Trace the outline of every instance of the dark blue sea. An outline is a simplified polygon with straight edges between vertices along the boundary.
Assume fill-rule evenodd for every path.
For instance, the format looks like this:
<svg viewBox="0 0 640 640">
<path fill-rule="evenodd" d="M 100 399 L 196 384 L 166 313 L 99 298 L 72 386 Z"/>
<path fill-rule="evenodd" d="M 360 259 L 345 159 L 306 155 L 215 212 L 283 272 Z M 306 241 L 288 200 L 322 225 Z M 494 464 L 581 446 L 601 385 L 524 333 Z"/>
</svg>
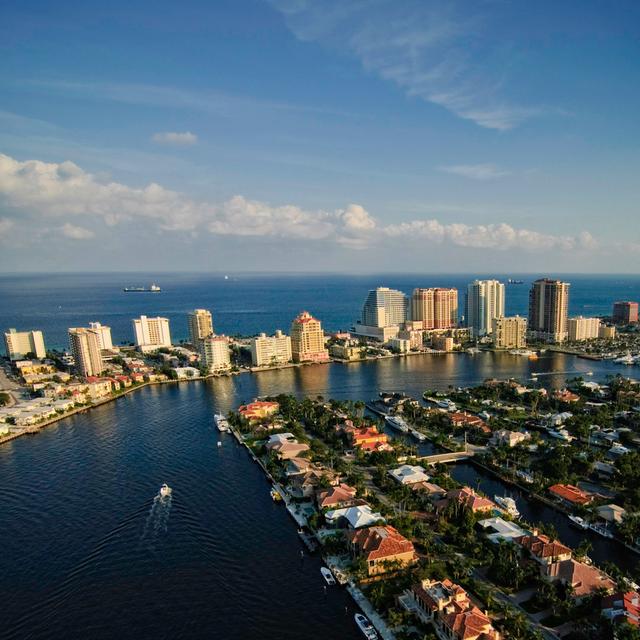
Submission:
<svg viewBox="0 0 640 640">
<path fill-rule="evenodd" d="M 281 393 L 369 400 L 381 390 L 401 390 L 417 397 L 426 388 L 475 384 L 490 376 L 528 378 L 535 372 L 546 385 L 560 387 L 569 376 L 593 374 L 594 380 L 629 370 L 610 362 L 594 362 L 551 352 L 534 361 L 508 354 L 415 356 L 362 363 L 322 365 L 145 388 L 113 402 L 66 419 L 36 435 L 20 438 L 0 447 L 0 637 L 11 639 L 212 639 L 353 639 L 361 637 L 353 622 L 354 604 L 340 587 L 323 591 L 319 559 L 308 555 L 302 560 L 295 525 L 282 506 L 272 503 L 266 478 L 232 437 L 215 432 L 212 416 L 259 396 Z M 168 315 L 176 339 L 186 335 L 185 312 L 195 307 L 211 308 L 218 332 L 246 334 L 288 327 L 292 317 L 304 307 L 318 315 L 328 330 L 348 327 L 356 317 L 367 290 L 379 284 L 409 290 L 415 286 L 448 285 L 462 287 L 470 278 L 444 277 L 231 276 L 227 279 L 203 275 L 125 276 L 111 274 L 95 276 L 0 276 L 0 327 L 42 328 L 50 346 L 66 346 L 65 328 L 95 320 L 112 325 L 115 342 L 131 339 L 130 319 L 140 313 Z M 606 314 L 614 298 L 640 298 L 638 278 L 567 278 L 573 283 L 572 313 Z M 585 536 L 593 543 L 593 560 L 611 559 L 626 568 L 637 565 L 637 556 L 593 533 L 570 529 L 565 518 L 514 493 L 521 511 L 532 520 L 552 520 L 564 541 L 574 546 Z M 455 476 L 490 493 L 505 493 L 510 489 L 466 464 L 454 469 Z M 526 312 L 527 284 L 508 287 L 508 312 Z M 155 281 L 164 288 L 161 294 L 123 294 L 121 287 Z M 170 503 L 157 500 L 158 487 L 165 481 L 174 489 Z"/>
<path fill-rule="evenodd" d="M 0 328 L 43 329 L 48 347 L 67 347 L 67 327 L 85 326 L 92 320 L 111 326 L 114 344 L 129 343 L 133 338 L 131 319 L 142 314 L 164 316 L 170 318 L 172 337 L 175 341 L 187 338 L 186 314 L 194 308 L 207 308 L 213 312 L 215 330 L 219 333 L 251 335 L 264 331 L 268 333 L 278 328 L 288 332 L 292 319 L 305 308 L 318 317 L 327 331 L 349 329 L 360 316 L 361 308 L 368 290 L 380 285 L 396 288 L 409 294 L 414 287 L 449 286 L 458 288 L 460 309 L 463 314 L 465 286 L 476 277 L 497 277 L 506 282 L 506 277 L 491 275 L 377 275 L 357 276 L 319 275 L 238 275 L 180 274 L 56 274 L 0 275 Z M 606 315 L 611 313 L 612 302 L 619 299 L 640 300 L 640 276 L 555 275 L 571 282 L 570 311 L 572 315 Z M 525 280 L 523 285 L 507 285 L 506 314 L 527 314 L 529 285 L 537 276 L 513 276 Z M 123 287 L 134 285 L 150 285 L 153 281 L 162 287 L 162 293 L 123 293 Z"/>
</svg>

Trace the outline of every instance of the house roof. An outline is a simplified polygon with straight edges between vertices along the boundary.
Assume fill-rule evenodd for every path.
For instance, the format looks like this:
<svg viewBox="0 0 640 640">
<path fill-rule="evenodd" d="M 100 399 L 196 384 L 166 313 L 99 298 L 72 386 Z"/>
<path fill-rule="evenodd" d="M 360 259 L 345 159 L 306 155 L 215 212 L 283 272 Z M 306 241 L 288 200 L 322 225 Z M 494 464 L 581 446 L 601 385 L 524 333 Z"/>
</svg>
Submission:
<svg viewBox="0 0 640 640">
<path fill-rule="evenodd" d="M 571 503 L 582 505 L 587 504 L 592 501 L 592 497 L 577 487 L 566 484 L 556 484 L 549 487 L 549 492 Z"/>
<path fill-rule="evenodd" d="M 466 610 L 461 612 L 454 612 L 443 616 L 443 623 L 447 627 L 461 640 L 476 640 L 480 638 L 483 640 L 498 640 L 499 634 L 493 627 L 491 623 L 491 619 L 475 606 L 473 606 Z"/>
<path fill-rule="evenodd" d="M 640 594 L 635 591 L 630 591 L 623 593 L 618 593 L 602 598 L 602 610 L 612 609 L 620 612 L 618 617 L 626 617 L 627 622 L 635 626 L 639 626 L 640 612 Z"/>
<path fill-rule="evenodd" d="M 473 512 L 493 509 L 498 507 L 491 501 L 477 494 L 472 488 L 466 486 L 461 488 L 448 491 L 445 500 L 442 502 L 447 502 L 451 500 L 456 500 L 472 510 Z"/>
<path fill-rule="evenodd" d="M 564 555 L 571 555 L 572 551 L 570 548 L 557 541 L 552 541 L 548 536 L 540 534 L 541 535 L 525 535 L 515 538 L 515 542 L 519 544 L 530 551 L 533 556 L 540 558 L 555 558 Z"/>
<path fill-rule="evenodd" d="M 353 532 L 350 536 L 352 543 L 356 545 L 367 558 L 369 560 L 382 559 L 400 554 L 414 551 L 414 547 L 412 543 L 398 532 L 395 528 L 389 525 L 382 526 L 373 526 Z"/>
<path fill-rule="evenodd" d="M 575 597 L 580 597 L 591 594 L 598 589 L 604 589 L 610 591 L 615 588 L 615 582 L 598 569 L 592 566 L 570 559 L 560 563 L 556 576 L 560 579 L 573 587 L 573 593 Z"/>
<path fill-rule="evenodd" d="M 324 508 L 344 503 L 354 499 L 356 495 L 356 489 L 346 484 L 342 483 L 339 485 L 318 493 L 317 498 L 318 504 L 320 508 Z"/>
<path fill-rule="evenodd" d="M 347 507 L 330 511 L 325 514 L 326 520 L 330 522 L 337 522 L 341 517 L 347 520 L 351 528 L 355 529 L 359 529 L 363 527 L 368 527 L 384 519 L 380 513 L 372 512 L 370 505 L 360 505 Z"/>
<path fill-rule="evenodd" d="M 403 465 L 390 471 L 389 474 L 398 481 L 403 484 L 412 484 L 418 482 L 426 482 L 430 479 L 423 467 L 415 465 Z"/>
</svg>

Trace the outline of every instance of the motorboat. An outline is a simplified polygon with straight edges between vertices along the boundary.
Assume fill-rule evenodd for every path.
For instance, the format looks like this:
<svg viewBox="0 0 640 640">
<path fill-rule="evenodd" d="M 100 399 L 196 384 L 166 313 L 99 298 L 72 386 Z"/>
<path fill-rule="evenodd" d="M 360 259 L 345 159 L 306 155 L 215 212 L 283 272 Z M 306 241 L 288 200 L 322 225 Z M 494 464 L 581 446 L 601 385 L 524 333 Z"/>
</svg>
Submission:
<svg viewBox="0 0 640 640">
<path fill-rule="evenodd" d="M 456 405 L 449 399 L 442 400 L 435 400 L 435 404 L 440 408 L 444 409 L 449 412 L 455 412 L 457 409 Z"/>
<path fill-rule="evenodd" d="M 385 420 L 390 427 L 403 433 L 409 433 L 409 427 L 405 420 L 399 416 L 393 415 L 385 415 Z"/>
<path fill-rule="evenodd" d="M 619 364 L 632 365 L 635 363 L 635 358 L 628 352 L 625 356 L 614 359 L 614 362 Z"/>
<path fill-rule="evenodd" d="M 367 617 L 357 612 L 354 616 L 355 621 L 361 631 L 366 638 L 370 640 L 377 640 L 378 634 L 374 627 L 371 623 Z"/>
<path fill-rule="evenodd" d="M 219 432 L 227 432 L 231 429 L 227 419 L 225 415 L 221 414 L 214 414 L 214 422 Z"/>
<path fill-rule="evenodd" d="M 427 440 L 427 436 L 424 434 L 415 429 L 410 429 L 410 434 L 416 439 L 420 442 L 423 442 Z"/>
<path fill-rule="evenodd" d="M 584 519 L 579 516 L 573 515 L 569 515 L 568 518 L 573 525 L 583 530 L 589 529 L 589 523 Z"/>
<path fill-rule="evenodd" d="M 270 494 L 274 502 L 278 502 L 282 501 L 282 496 L 278 490 L 274 487 L 272 487 L 271 491 L 270 489 Z"/>
<path fill-rule="evenodd" d="M 161 485 L 159 493 L 161 497 L 166 497 L 171 495 L 172 493 L 172 489 L 165 483 Z"/>
<path fill-rule="evenodd" d="M 514 499 L 508 496 L 503 496 L 495 495 L 494 500 L 496 504 L 506 511 L 507 514 L 517 519 L 520 515 L 516 503 Z"/>
<path fill-rule="evenodd" d="M 589 529 L 593 531 L 606 538 L 611 539 L 614 537 L 612 533 L 608 529 L 607 527 L 601 524 L 594 523 L 590 523 L 588 526 Z"/>
<path fill-rule="evenodd" d="M 336 585 L 336 581 L 332 573 L 329 569 L 325 567 L 321 567 L 320 570 L 323 577 L 326 582 L 329 586 L 333 586 Z"/>
</svg>

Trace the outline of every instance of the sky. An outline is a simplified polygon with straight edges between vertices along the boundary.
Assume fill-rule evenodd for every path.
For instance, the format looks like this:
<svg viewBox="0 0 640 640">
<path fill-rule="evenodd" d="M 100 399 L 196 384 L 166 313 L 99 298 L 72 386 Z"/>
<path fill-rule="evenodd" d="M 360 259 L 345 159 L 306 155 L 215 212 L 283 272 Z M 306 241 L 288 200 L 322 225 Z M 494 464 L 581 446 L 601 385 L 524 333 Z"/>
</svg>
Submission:
<svg viewBox="0 0 640 640">
<path fill-rule="evenodd" d="M 574 273 L 587 272 L 637 273 L 640 261 L 640 3 L 633 1 L 417 0 L 268 0 L 58 2 L 5 0 L 0 8 L 0 271 L 249 271 Z"/>
</svg>

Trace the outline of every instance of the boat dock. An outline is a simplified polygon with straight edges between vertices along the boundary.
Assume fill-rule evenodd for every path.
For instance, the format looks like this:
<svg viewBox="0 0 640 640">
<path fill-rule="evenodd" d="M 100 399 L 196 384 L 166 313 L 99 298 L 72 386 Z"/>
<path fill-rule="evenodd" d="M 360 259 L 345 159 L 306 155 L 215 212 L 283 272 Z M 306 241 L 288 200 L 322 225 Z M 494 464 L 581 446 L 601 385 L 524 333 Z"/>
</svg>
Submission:
<svg viewBox="0 0 640 640">
<path fill-rule="evenodd" d="M 360 589 L 359 589 L 352 583 L 349 584 L 346 588 L 348 592 L 376 629 L 378 633 L 383 640 L 395 640 L 395 636 L 383 619 L 378 613 Z"/>
</svg>

